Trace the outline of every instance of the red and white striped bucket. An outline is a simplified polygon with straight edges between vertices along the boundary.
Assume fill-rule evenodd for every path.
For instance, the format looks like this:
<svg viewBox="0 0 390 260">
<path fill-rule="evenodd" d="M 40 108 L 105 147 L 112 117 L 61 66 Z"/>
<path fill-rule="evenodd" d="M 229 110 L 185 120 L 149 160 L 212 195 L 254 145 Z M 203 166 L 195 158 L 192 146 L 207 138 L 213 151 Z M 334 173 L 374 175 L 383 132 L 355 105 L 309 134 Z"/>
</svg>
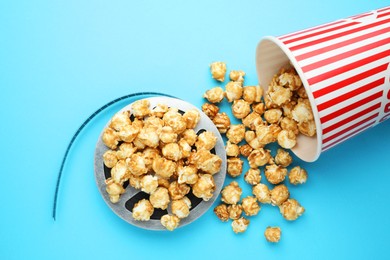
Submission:
<svg viewBox="0 0 390 260">
<path fill-rule="evenodd" d="M 316 160 L 322 152 L 327 150 L 357 134 L 373 126 L 390 118 L 390 7 L 380 9 L 319 26 L 278 37 L 269 36 L 262 39 L 257 47 L 256 60 L 259 84 L 267 89 L 272 78 L 281 68 L 292 64 L 301 78 L 312 106 L 317 129 L 316 137 L 312 138 L 301 135 L 298 138 L 298 145 L 292 151 L 303 160 L 311 162 Z"/>
</svg>

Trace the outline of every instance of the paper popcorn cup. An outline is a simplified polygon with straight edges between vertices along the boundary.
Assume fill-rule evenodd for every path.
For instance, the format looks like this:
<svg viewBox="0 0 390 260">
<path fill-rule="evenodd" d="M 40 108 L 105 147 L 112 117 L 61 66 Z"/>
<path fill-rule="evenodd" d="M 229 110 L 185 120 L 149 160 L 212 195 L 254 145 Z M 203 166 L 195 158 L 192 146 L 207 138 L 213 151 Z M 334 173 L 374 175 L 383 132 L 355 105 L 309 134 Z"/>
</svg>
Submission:
<svg viewBox="0 0 390 260">
<path fill-rule="evenodd" d="M 308 95 L 314 114 L 317 131 L 316 137 L 310 137 L 299 135 L 297 145 L 292 149 L 295 154 L 302 159 L 309 162 L 317 160 L 321 152 L 325 151 L 361 132 L 374 126 L 390 118 L 390 66 L 390 7 L 380 9 L 319 26 L 278 37 L 267 36 L 262 39 L 257 47 L 256 60 L 259 84 L 267 89 L 272 77 L 283 67 L 294 66 L 302 81 Z"/>
</svg>

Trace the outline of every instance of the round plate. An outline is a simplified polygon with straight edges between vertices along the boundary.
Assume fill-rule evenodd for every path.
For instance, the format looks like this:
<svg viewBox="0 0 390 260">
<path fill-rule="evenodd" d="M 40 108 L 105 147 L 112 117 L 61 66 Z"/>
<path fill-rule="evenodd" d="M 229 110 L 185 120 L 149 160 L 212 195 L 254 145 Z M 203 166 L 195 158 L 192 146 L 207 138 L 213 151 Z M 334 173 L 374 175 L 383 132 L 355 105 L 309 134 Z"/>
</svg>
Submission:
<svg viewBox="0 0 390 260">
<path fill-rule="evenodd" d="M 106 187 L 105 180 L 111 176 L 110 169 L 105 166 L 102 159 L 103 155 L 109 148 L 105 146 L 102 140 L 103 129 L 97 142 L 94 159 L 95 177 L 98 188 L 107 205 L 120 217 L 124 220 L 133 225 L 144 229 L 153 230 L 166 230 L 160 223 L 160 218 L 167 213 L 172 214 L 169 206 L 167 210 L 155 209 L 150 221 L 138 221 L 132 218 L 132 209 L 138 201 L 145 198 L 149 198 L 149 194 L 147 194 L 130 186 L 125 183 L 126 191 L 121 197 L 119 202 L 115 204 L 110 202 L 109 196 L 106 191 Z M 187 102 L 177 99 L 165 97 L 154 97 L 146 99 L 150 102 L 150 108 L 154 108 L 158 104 L 165 104 L 171 107 L 175 107 L 182 113 L 190 109 L 197 109 L 200 114 L 200 119 L 196 128 L 194 129 L 197 134 L 207 130 L 213 132 L 217 138 L 217 142 L 215 147 L 211 152 L 219 156 L 222 160 L 221 171 L 213 175 L 216 187 L 213 197 L 208 201 L 204 201 L 194 196 L 191 190 L 187 197 L 192 201 L 192 207 L 187 218 L 181 219 L 179 227 L 184 226 L 194 221 L 204 214 L 211 206 L 218 196 L 222 188 L 226 174 L 226 154 L 223 140 L 215 125 L 202 111 Z M 132 103 L 118 111 L 131 110 Z M 109 121 L 105 127 L 109 126 Z"/>
</svg>

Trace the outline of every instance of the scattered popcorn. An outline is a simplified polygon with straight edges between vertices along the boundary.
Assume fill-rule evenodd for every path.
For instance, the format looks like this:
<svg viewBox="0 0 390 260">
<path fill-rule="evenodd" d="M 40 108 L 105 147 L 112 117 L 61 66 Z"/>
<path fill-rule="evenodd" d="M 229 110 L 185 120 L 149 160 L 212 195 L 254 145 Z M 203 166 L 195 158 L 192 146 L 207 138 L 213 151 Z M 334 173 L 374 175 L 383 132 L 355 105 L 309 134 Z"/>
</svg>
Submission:
<svg viewBox="0 0 390 260">
<path fill-rule="evenodd" d="M 297 139 L 297 138 L 293 131 L 289 130 L 283 130 L 281 131 L 280 131 L 277 137 L 278 144 L 282 147 L 286 149 L 290 149 L 294 147 L 296 145 Z"/>
<path fill-rule="evenodd" d="M 249 114 L 249 115 L 242 119 L 242 122 L 244 126 L 254 131 L 255 129 L 256 131 L 256 127 L 260 125 L 263 125 L 264 123 L 263 118 L 262 120 L 261 115 L 255 112 L 253 112 Z"/>
<path fill-rule="evenodd" d="M 285 167 L 289 166 L 292 162 L 292 158 L 291 156 L 286 150 L 282 149 L 279 148 L 275 157 L 275 163 L 283 167 Z"/>
<path fill-rule="evenodd" d="M 232 228 L 235 233 L 242 233 L 246 231 L 248 226 L 250 222 L 251 221 L 243 217 L 241 217 L 238 219 L 233 220 L 232 224 Z"/>
<path fill-rule="evenodd" d="M 187 129 L 191 129 L 195 128 L 198 123 L 200 119 L 200 113 L 195 109 L 188 109 L 183 115 L 184 120 L 185 120 L 187 125 Z"/>
<path fill-rule="evenodd" d="M 287 174 L 287 169 L 278 165 L 272 164 L 274 165 L 267 165 L 265 171 L 265 176 L 268 181 L 272 184 L 278 184 L 284 181 L 285 178 Z"/>
<path fill-rule="evenodd" d="M 281 235 L 281 229 L 278 227 L 267 227 L 264 233 L 264 235 L 267 241 L 273 243 L 278 243 L 280 241 Z"/>
<path fill-rule="evenodd" d="M 232 157 L 238 157 L 240 153 L 240 149 L 238 145 L 230 142 L 231 141 L 227 141 L 225 149 L 226 153 L 227 156 Z"/>
<path fill-rule="evenodd" d="M 256 169 L 258 167 L 266 165 L 269 161 L 270 161 L 271 157 L 270 151 L 262 148 L 254 150 L 253 150 L 248 157 L 248 160 L 250 168 Z"/>
<path fill-rule="evenodd" d="M 232 181 L 231 183 L 223 188 L 221 192 L 221 200 L 227 204 L 237 204 L 239 201 L 242 193 L 242 189 L 241 189 L 236 181 Z"/>
<path fill-rule="evenodd" d="M 295 220 L 305 212 L 305 210 L 299 203 L 299 202 L 294 199 L 289 199 L 283 203 L 279 206 L 280 212 L 285 219 L 290 221 Z"/>
<path fill-rule="evenodd" d="M 252 104 L 252 108 L 254 112 L 258 113 L 259 115 L 263 115 L 265 111 L 265 104 L 261 102 L 260 103 Z"/>
<path fill-rule="evenodd" d="M 202 106 L 202 111 L 211 119 L 213 119 L 219 111 L 219 107 L 213 104 L 208 103 L 204 103 Z"/>
<path fill-rule="evenodd" d="M 188 217 L 189 213 L 190 215 L 191 201 L 185 196 L 181 199 L 172 201 L 171 206 L 172 213 L 181 219 Z"/>
<path fill-rule="evenodd" d="M 271 196 L 269 188 L 264 184 L 260 183 L 252 187 L 252 192 L 260 203 L 268 204 L 271 203 Z"/>
<path fill-rule="evenodd" d="M 122 194 L 126 191 L 125 190 L 122 186 L 121 184 L 115 182 L 110 178 L 106 180 L 106 190 L 109 195 L 110 201 L 113 203 L 115 203 L 119 202 L 120 196 Z"/>
<path fill-rule="evenodd" d="M 299 132 L 307 136 L 312 137 L 316 134 L 316 128 L 315 121 L 313 120 L 308 120 L 310 121 L 302 122 L 298 123 L 298 126 Z"/>
<path fill-rule="evenodd" d="M 235 81 L 243 83 L 244 81 L 244 76 L 246 75 L 244 71 L 238 70 L 239 71 L 234 70 L 230 71 L 229 76 L 229 77 L 231 81 Z"/>
<path fill-rule="evenodd" d="M 232 110 L 233 115 L 237 118 L 239 119 L 243 119 L 244 118 L 251 112 L 249 103 L 242 99 L 238 99 L 233 101 Z"/>
<path fill-rule="evenodd" d="M 199 178 L 197 182 L 192 186 L 193 191 L 192 189 L 194 195 L 199 198 L 201 198 L 205 201 L 207 201 L 211 199 L 215 190 L 215 184 L 213 176 L 210 174 L 199 174 Z"/>
<path fill-rule="evenodd" d="M 182 134 L 182 138 L 187 141 L 187 143 L 191 146 L 195 144 L 197 137 L 197 136 L 194 130 L 192 129 L 189 129 L 185 130 Z"/>
<path fill-rule="evenodd" d="M 289 198 L 290 194 L 288 188 L 283 184 L 282 184 L 275 186 L 271 191 L 271 201 L 272 205 L 276 205 L 279 206 Z"/>
<path fill-rule="evenodd" d="M 187 165 L 189 166 L 178 167 L 177 171 L 178 173 L 178 183 L 180 184 L 184 183 L 189 184 L 191 185 L 196 183 L 198 180 L 198 173 L 197 175 L 198 170 L 197 170 L 196 166 L 192 165 Z"/>
<path fill-rule="evenodd" d="M 237 124 L 239 125 L 231 125 L 229 129 L 226 133 L 226 136 L 232 144 L 237 144 L 243 140 L 245 136 L 245 126 L 241 124 Z"/>
<path fill-rule="evenodd" d="M 154 208 L 159 208 L 163 210 L 167 209 L 168 206 L 170 202 L 170 198 L 169 196 L 168 189 L 164 187 L 158 187 L 152 194 L 151 192 L 150 199 L 149 197 L 150 202 Z"/>
<path fill-rule="evenodd" d="M 210 151 L 204 149 L 200 149 L 202 150 L 197 151 L 194 157 L 195 162 L 198 169 L 203 171 L 212 175 L 217 173 L 220 171 L 222 163 L 222 159 L 216 155 L 210 153 Z"/>
<path fill-rule="evenodd" d="M 243 93 L 243 90 L 241 82 L 230 81 L 225 87 L 225 95 L 228 101 L 228 102 L 232 102 L 241 98 Z"/>
<path fill-rule="evenodd" d="M 178 227 L 180 222 L 180 219 L 176 216 L 167 214 L 163 216 L 162 216 L 160 220 L 161 223 L 167 230 L 172 231 Z"/>
<path fill-rule="evenodd" d="M 288 175 L 289 181 L 290 179 L 290 183 L 294 185 L 301 184 L 305 183 L 307 180 L 308 175 L 307 174 L 306 170 L 298 166 L 292 168 Z"/>
<path fill-rule="evenodd" d="M 132 215 L 135 220 L 142 221 L 148 221 L 152 215 L 154 211 L 154 209 L 152 205 L 149 200 L 145 199 L 142 199 L 135 204 L 132 210 Z"/>
<path fill-rule="evenodd" d="M 253 149 L 249 144 L 245 144 L 239 147 L 240 151 L 240 154 L 246 157 L 248 157 L 251 153 L 253 150 Z"/>
<path fill-rule="evenodd" d="M 304 99 L 300 98 L 292 111 L 292 117 L 296 122 L 300 123 L 309 121 L 314 119 L 313 113 L 310 105 L 310 101 L 308 99 Z"/>
<path fill-rule="evenodd" d="M 260 125 L 256 127 L 256 135 L 258 140 L 261 144 L 266 145 L 275 141 L 276 139 L 273 132 L 271 127 L 268 125 Z"/>
<path fill-rule="evenodd" d="M 205 131 L 200 134 L 199 135 L 196 142 L 194 143 L 198 150 L 201 149 L 210 150 L 215 147 L 215 146 L 217 142 L 217 138 L 214 133 L 209 131 Z"/>
<path fill-rule="evenodd" d="M 240 218 L 242 214 L 242 205 L 238 204 L 231 204 L 233 205 L 228 205 L 227 210 L 228 210 L 229 218 L 235 220 Z"/>
<path fill-rule="evenodd" d="M 167 179 L 169 179 L 173 174 L 176 170 L 176 163 L 170 160 L 163 157 L 158 157 L 153 161 L 152 168 L 155 173 L 162 178 Z"/>
<path fill-rule="evenodd" d="M 236 177 L 240 175 L 241 175 L 243 168 L 243 162 L 240 158 L 235 157 L 227 159 L 227 173 L 232 177 Z"/>
<path fill-rule="evenodd" d="M 289 130 L 293 131 L 295 135 L 298 135 L 299 133 L 299 131 L 297 123 L 292 119 L 288 117 L 283 117 L 280 122 L 280 125 L 281 129 L 289 131 Z"/>
<path fill-rule="evenodd" d="M 260 171 L 259 169 L 255 169 L 251 168 L 245 173 L 244 178 L 244 179 L 248 184 L 252 185 L 256 185 L 260 183 L 261 179 Z"/>
<path fill-rule="evenodd" d="M 223 100 L 224 96 L 224 92 L 222 88 L 220 87 L 215 87 L 211 89 L 205 92 L 206 93 L 202 96 L 205 98 L 211 103 L 219 103 Z"/>
<path fill-rule="evenodd" d="M 220 204 L 214 208 L 214 212 L 217 217 L 222 221 L 224 222 L 228 221 L 229 217 L 229 214 L 228 209 L 226 204 Z"/>
<path fill-rule="evenodd" d="M 217 113 L 215 117 L 213 118 L 213 122 L 221 134 L 222 133 L 226 133 L 229 128 L 231 124 L 230 120 L 226 113 L 222 112 L 224 113 Z"/>
<path fill-rule="evenodd" d="M 257 215 L 260 210 L 261 209 L 259 203 L 258 205 L 257 200 L 255 197 L 249 196 L 242 200 L 242 207 L 244 211 L 247 216 L 252 216 Z"/>
<path fill-rule="evenodd" d="M 273 108 L 275 109 L 270 109 L 264 112 L 264 117 L 267 122 L 271 124 L 279 123 L 280 119 L 281 121 L 282 113 L 283 113 L 281 109 Z"/>
<path fill-rule="evenodd" d="M 258 103 L 260 102 L 263 95 L 263 89 L 259 86 L 247 86 L 243 88 L 243 99 L 250 104 L 254 103 L 254 102 Z"/>
<path fill-rule="evenodd" d="M 163 119 L 163 121 L 165 126 L 171 126 L 175 133 L 180 134 L 186 130 L 187 128 L 187 123 L 186 121 L 176 108 L 171 108 L 164 114 Z"/>
<path fill-rule="evenodd" d="M 210 68 L 212 76 L 212 78 L 213 78 L 221 82 L 222 82 L 225 80 L 226 68 L 226 64 L 223 62 L 213 62 L 212 64 L 211 62 Z"/>
</svg>

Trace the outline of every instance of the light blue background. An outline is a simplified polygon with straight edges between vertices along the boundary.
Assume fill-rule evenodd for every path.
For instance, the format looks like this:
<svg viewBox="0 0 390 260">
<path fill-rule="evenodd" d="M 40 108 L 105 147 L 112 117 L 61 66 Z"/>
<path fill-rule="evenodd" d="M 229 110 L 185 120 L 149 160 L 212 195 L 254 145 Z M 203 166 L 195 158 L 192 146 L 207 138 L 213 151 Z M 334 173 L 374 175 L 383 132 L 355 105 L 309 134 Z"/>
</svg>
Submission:
<svg viewBox="0 0 390 260">
<path fill-rule="evenodd" d="M 56 177 L 66 147 L 77 127 L 100 106 L 117 97 L 138 91 L 161 91 L 177 96 L 198 106 L 202 104 L 201 96 L 206 89 L 217 85 L 209 76 L 208 64 L 216 59 L 226 61 L 230 69 L 244 69 L 247 73 L 247 84 L 257 84 L 254 59 L 256 43 L 265 35 L 280 35 L 389 5 L 390 1 L 371 0 L 319 1 L 131 1 L 43 0 L 35 1 L 1 0 L 0 5 L 0 126 L 1 147 L 0 230 L 0 259 L 241 259 L 388 259 L 390 224 L 389 194 L 390 122 L 385 122 L 325 153 L 313 164 L 295 161 L 309 171 L 309 180 L 304 186 L 290 188 L 292 196 L 300 201 L 307 211 L 301 218 L 294 222 L 285 222 L 275 207 L 264 206 L 258 216 L 251 218 L 251 223 L 246 233 L 239 235 L 233 233 L 229 224 L 218 221 L 211 210 L 194 223 L 173 232 L 150 232 L 131 226 L 114 215 L 105 204 L 97 189 L 93 175 L 93 156 L 96 141 L 104 124 L 126 101 L 108 110 L 90 123 L 76 141 L 65 168 L 59 196 L 58 220 L 54 223 L 51 213 Z M 262 233 L 268 225 L 280 225 L 283 232 L 281 242 L 275 245 L 266 242 Z M 246 196 L 250 194 L 249 186 L 240 180 Z"/>
</svg>

